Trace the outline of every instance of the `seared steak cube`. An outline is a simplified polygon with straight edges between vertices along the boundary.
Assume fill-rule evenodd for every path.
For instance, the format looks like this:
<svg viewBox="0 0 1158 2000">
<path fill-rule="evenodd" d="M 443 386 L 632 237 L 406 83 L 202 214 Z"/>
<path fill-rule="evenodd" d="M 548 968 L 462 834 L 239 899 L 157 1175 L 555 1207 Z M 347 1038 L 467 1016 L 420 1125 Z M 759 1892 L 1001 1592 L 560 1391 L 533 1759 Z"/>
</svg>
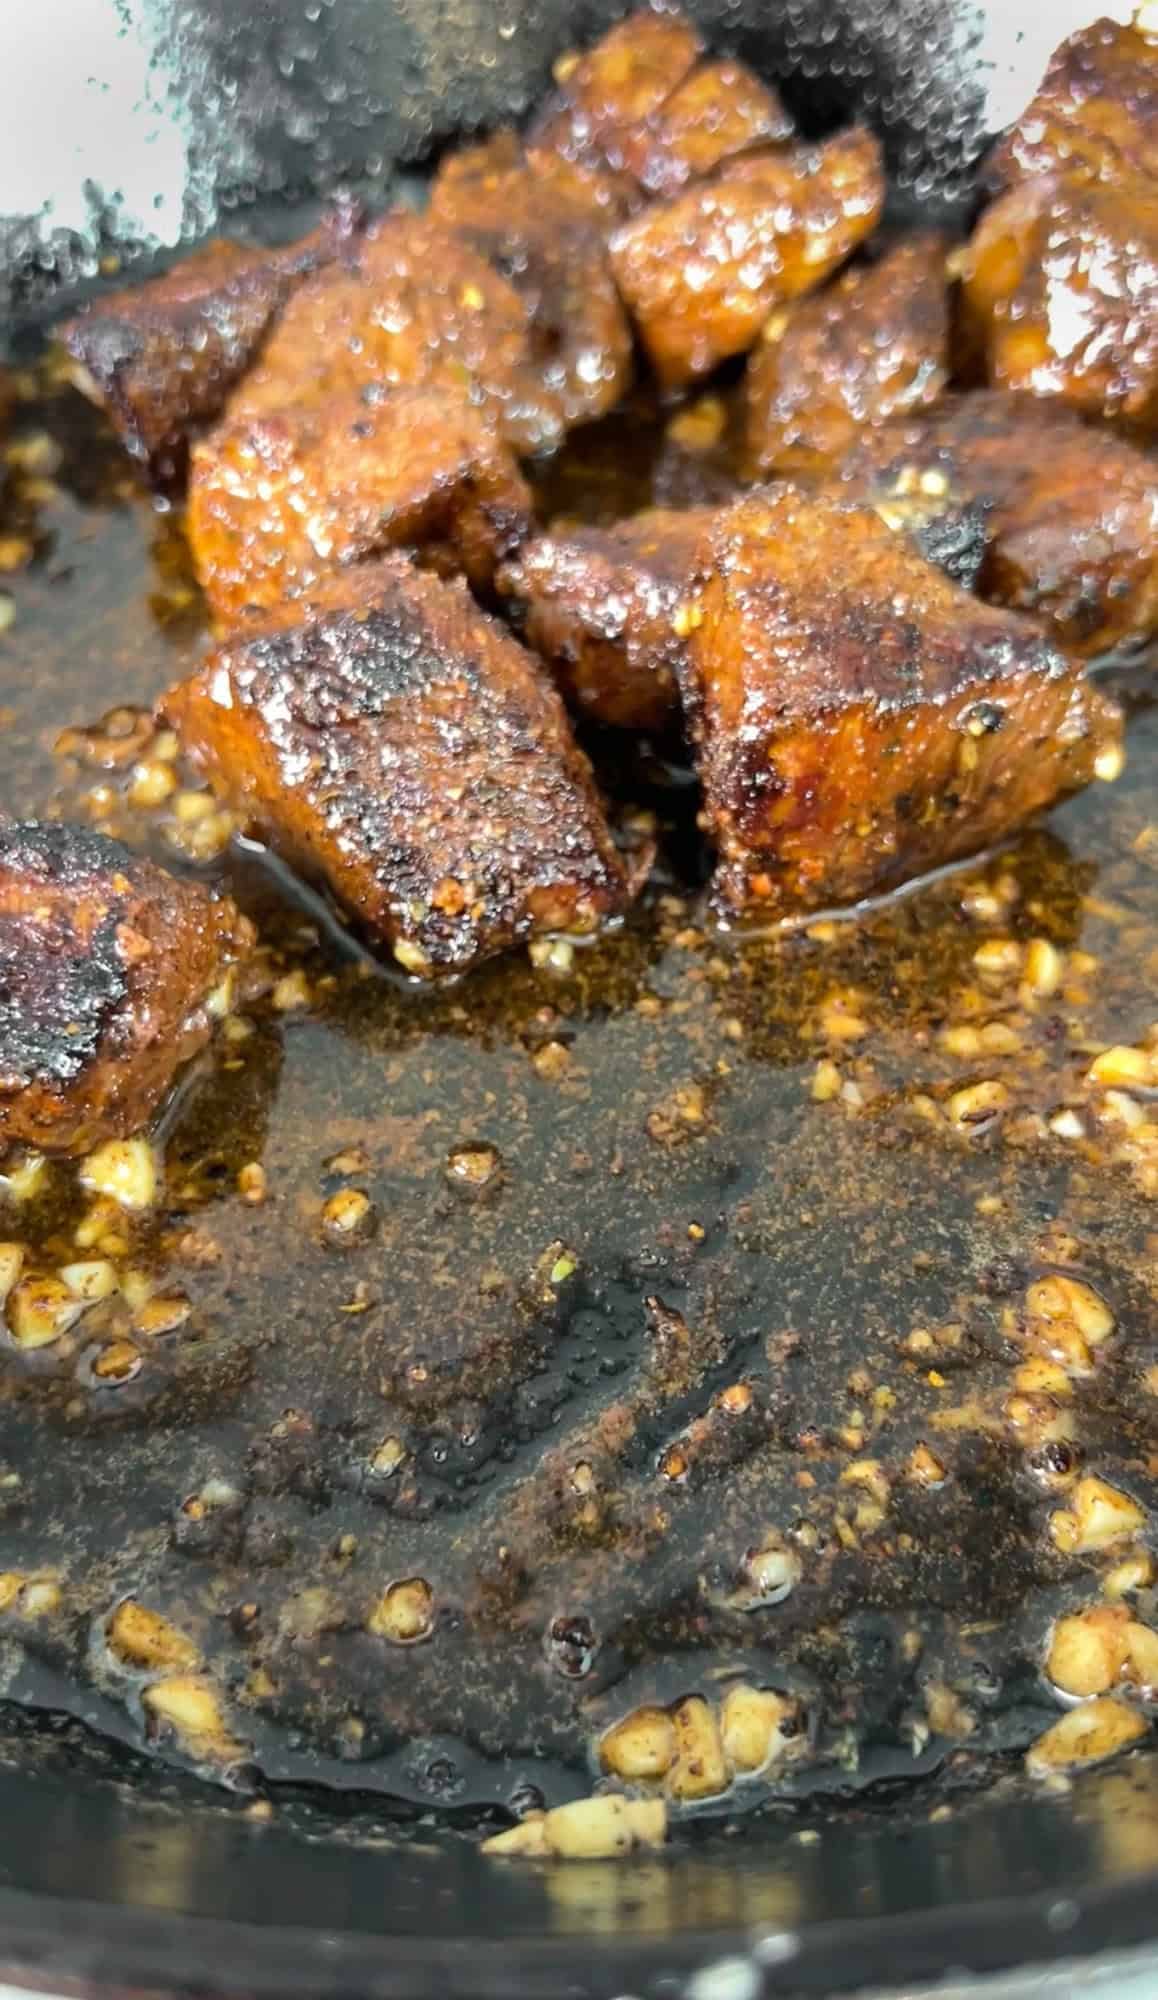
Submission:
<svg viewBox="0 0 1158 2000">
<path fill-rule="evenodd" d="M 707 580 L 694 600 L 686 696 L 704 789 L 705 822 L 719 849 L 714 893 L 725 915 L 773 918 L 855 901 L 1000 840 L 1031 816 L 1098 775 L 1116 775 L 1121 763 L 1119 711 L 1084 680 L 1078 665 L 1051 646 L 1030 622 L 969 598 L 869 510 L 787 488 L 743 500 L 708 529 L 698 562 Z"/>
<path fill-rule="evenodd" d="M 869 133 L 855 128 L 820 147 L 795 147 L 741 159 L 669 201 L 655 204 L 620 226 L 611 239 L 612 264 L 621 291 L 662 382 L 675 386 L 711 371 L 723 359 L 751 348 L 773 307 L 816 288 L 874 228 L 880 215 L 885 187 L 879 145 Z"/>
<path fill-rule="evenodd" d="M 531 363 L 528 307 L 505 279 L 461 240 L 413 213 L 397 211 L 384 216 L 359 240 L 356 257 L 316 275 L 296 289 L 261 357 L 229 405 L 230 417 L 263 416 L 296 402 L 327 400 L 336 394 L 410 386 L 439 386 L 459 393 L 509 433 L 519 430 L 520 399 Z"/>
<path fill-rule="evenodd" d="M 746 455 L 753 472 L 813 475 L 830 470 L 865 428 L 934 403 L 948 381 L 948 311 L 944 239 L 933 232 L 905 240 L 877 264 L 846 272 L 828 290 L 778 310 L 767 322 L 749 361 L 745 385 Z"/>
<path fill-rule="evenodd" d="M 221 411 L 229 392 L 254 359 L 282 304 L 302 277 L 333 261 L 350 239 L 353 212 L 341 209 L 303 241 L 277 250 L 213 239 L 158 279 L 106 295 L 57 330 L 76 366 L 78 383 L 107 409 L 127 448 L 138 458 L 159 461 L 180 448 L 188 432 L 212 420 Z"/>
<path fill-rule="evenodd" d="M 623 910 L 629 894 L 624 868 L 609 834 L 585 759 L 572 740 L 561 698 L 528 652 L 472 603 L 464 584 L 443 582 L 395 556 L 330 577 L 307 602 L 282 606 L 259 627 L 224 642 L 202 669 L 167 695 L 163 709 L 193 755 L 268 841 L 306 874 L 322 879 L 407 970 L 425 977 L 458 971 L 537 933 L 587 934 Z"/>
<path fill-rule="evenodd" d="M 1055 51 L 1036 97 L 987 163 L 987 175 L 1000 182 L 1011 182 L 1021 175 L 1060 171 L 1112 182 L 1131 174 L 1158 175 L 1158 41 L 1140 28 L 1103 18 L 1069 36 Z"/>
<path fill-rule="evenodd" d="M 702 52 L 702 43 L 691 21 L 674 9 L 644 6 L 613 26 L 588 53 L 564 56 L 554 67 L 559 90 L 533 124 L 530 137 L 533 147 L 556 151 L 569 160 L 597 168 L 624 169 L 639 127 L 656 114 L 692 69 Z"/>
<path fill-rule="evenodd" d="M 686 652 L 687 631 L 678 629 L 680 607 L 687 602 L 693 560 L 705 527 L 715 517 L 712 508 L 681 510 L 652 509 L 606 528 L 560 528 L 531 542 L 497 574 L 498 589 L 519 607 L 525 639 L 544 660 L 577 709 L 602 721 L 640 730 L 657 730 L 669 723 L 679 704 L 677 670 Z"/>
<path fill-rule="evenodd" d="M 866 435 L 841 471 L 849 496 L 872 502 L 896 526 L 916 519 L 927 531 L 971 508 L 979 510 L 984 529 L 978 588 L 986 598 L 1049 621 L 1064 646 L 1090 655 L 1146 639 L 1158 628 L 1158 465 L 1128 442 L 1089 426 L 1065 408 L 996 391 L 951 398 L 925 416 L 884 426 Z"/>
<path fill-rule="evenodd" d="M 1144 441 L 1158 433 L 1158 182 L 1138 176 L 1109 183 L 1043 174 L 1017 185 L 984 212 L 965 254 L 962 270 L 963 331 L 966 343 L 989 384 L 1064 402 L 1088 417 L 1101 417 Z"/>
<path fill-rule="evenodd" d="M 777 95 L 742 63 L 726 59 L 699 64 L 639 128 L 625 147 L 625 163 L 648 194 L 668 197 L 741 155 L 790 138 L 794 127 Z"/>
<path fill-rule="evenodd" d="M 412 547 L 423 561 L 446 575 L 461 570 L 474 584 L 488 586 L 497 561 L 512 553 L 530 530 L 530 494 L 513 460 L 483 418 L 455 395 L 436 388 L 390 390 L 371 403 L 355 393 L 224 424 L 193 450 L 186 528 L 200 580 L 216 618 L 225 625 L 247 612 L 302 594 L 328 572 L 394 546 Z"/>
<path fill-rule="evenodd" d="M 20 822 L 0 826 L 0 1147 L 17 1140 L 46 1151 L 80 1154 L 106 1138 L 126 1136 L 146 1124 L 181 1064 L 207 1041 L 228 969 L 252 944 L 252 929 L 227 899 L 172 875 L 100 834 L 64 823 Z"/>
<path fill-rule="evenodd" d="M 452 158 L 435 179 L 430 201 L 430 215 L 491 263 L 525 301 L 529 319 L 530 362 L 521 394 L 521 441 L 556 444 L 573 424 L 607 413 L 630 385 L 634 345 L 606 255 L 605 220 L 593 211 L 589 190 L 560 175 L 545 176 L 524 161 L 467 174 Z"/>
</svg>

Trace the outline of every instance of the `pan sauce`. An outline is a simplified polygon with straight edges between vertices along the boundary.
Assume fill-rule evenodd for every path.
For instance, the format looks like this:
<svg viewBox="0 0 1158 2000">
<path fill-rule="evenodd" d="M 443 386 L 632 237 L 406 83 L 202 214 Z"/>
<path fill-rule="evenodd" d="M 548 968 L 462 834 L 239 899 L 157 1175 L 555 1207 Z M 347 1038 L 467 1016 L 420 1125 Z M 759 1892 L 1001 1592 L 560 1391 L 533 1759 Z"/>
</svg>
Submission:
<svg viewBox="0 0 1158 2000">
<path fill-rule="evenodd" d="M 964 1780 L 1038 1739 L 1065 1711 L 1044 1669 L 1058 1616 L 1108 1602 L 1153 1625 L 1158 1350 L 1153 1285 L 1158 1136 L 1150 1067 L 1158 943 L 1158 722 L 1138 709 L 1124 778 L 1081 797 L 1001 854 L 850 921 L 749 943 L 718 937 L 702 919 L 692 788 L 659 752 L 618 758 L 617 795 L 658 818 L 668 869 L 626 929 L 588 949 L 496 963 L 457 988 L 417 995 L 378 969 L 250 853 L 218 854 L 229 829 L 143 730 L 122 766 L 52 756 L 52 739 L 117 702 L 145 705 L 196 656 L 200 615 L 172 538 L 89 413 L 54 389 L 23 411 L 9 529 L 36 552 L 5 579 L 0 762 L 8 811 L 40 811 L 51 797 L 229 882 L 270 941 L 267 987 L 184 1083 L 163 1123 L 160 1202 L 85 1232 L 90 1205 L 65 1167 L 3 1207 L 0 1231 L 38 1271 L 111 1261 L 120 1286 L 45 1345 L 4 1349 L 0 1414 L 0 1608 L 8 1691 L 241 1785 L 294 1777 L 456 1808 L 575 1798 L 606 1768 L 709 1810 L 947 1770 Z M 714 495 L 710 422 L 660 451 L 644 414 L 630 466 L 607 481 L 624 434 L 576 440 L 545 482 L 548 507 L 597 490 L 596 512 Z M 776 1696 L 775 1742 L 753 1776 L 733 1728 L 743 1688 Z"/>
</svg>

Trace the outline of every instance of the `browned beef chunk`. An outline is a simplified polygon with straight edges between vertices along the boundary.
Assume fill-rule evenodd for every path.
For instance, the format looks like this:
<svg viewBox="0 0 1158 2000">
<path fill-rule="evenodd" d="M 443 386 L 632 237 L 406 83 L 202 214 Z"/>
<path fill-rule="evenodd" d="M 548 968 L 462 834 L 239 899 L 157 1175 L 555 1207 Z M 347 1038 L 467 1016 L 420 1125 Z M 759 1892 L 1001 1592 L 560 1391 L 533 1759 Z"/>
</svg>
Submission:
<svg viewBox="0 0 1158 2000">
<path fill-rule="evenodd" d="M 439 386 L 456 392 L 503 426 L 510 406 L 516 408 L 530 358 L 528 309 L 512 287 L 481 257 L 453 235 L 411 212 L 393 211 L 382 218 L 359 239 L 356 255 L 304 282 L 291 298 L 260 358 L 230 402 L 229 416 L 246 418 L 276 412 L 288 404 L 327 400 L 335 394 L 410 386 Z"/>
<path fill-rule="evenodd" d="M 865 437 L 846 462 L 841 474 L 851 496 L 872 502 L 892 525 L 917 524 L 926 529 L 969 508 L 980 510 L 984 531 L 978 588 L 988 599 L 1050 621 L 1060 642 L 1087 655 L 1148 638 L 1158 626 L 1158 468 L 1149 456 L 1110 434 L 1092 428 L 1063 408 L 995 391 L 951 398 L 926 416 L 888 425 Z"/>
<path fill-rule="evenodd" d="M 21 822 L 0 826 L 0 1147 L 17 1140 L 47 1151 L 80 1154 L 107 1137 L 128 1135 L 144 1126 L 182 1063 L 206 1041 L 228 967 L 252 944 L 251 928 L 228 900 L 173 876 L 100 834 L 64 823 Z"/>
<path fill-rule="evenodd" d="M 450 204 L 461 205 L 464 213 L 491 194 L 500 176 L 526 166 L 536 175 L 540 185 L 548 185 L 605 230 L 641 203 L 640 191 L 631 176 L 578 165 L 552 149 L 523 143 L 515 129 L 505 126 L 476 144 L 449 152 L 441 159 L 432 189 L 432 205 L 448 203 L 446 214 L 450 219 Z"/>
<path fill-rule="evenodd" d="M 223 408 L 227 395 L 254 359 L 282 304 L 305 275 L 331 263 L 351 241 L 353 212 L 341 209 L 301 242 L 276 250 L 213 239 L 156 280 L 106 295 L 57 331 L 76 365 L 78 382 L 107 409 L 129 451 L 139 458 L 160 461 L 178 451 L 189 432 L 212 420 Z"/>
<path fill-rule="evenodd" d="M 483 417 L 454 395 L 433 387 L 389 391 L 373 403 L 349 394 L 223 425 L 193 450 L 186 528 L 199 578 L 217 620 L 226 625 L 248 612 L 302 594 L 329 572 L 394 546 L 407 546 L 444 575 L 460 571 L 479 587 L 489 585 L 496 563 L 514 552 L 531 528 L 530 494 L 514 462 Z"/>
<path fill-rule="evenodd" d="M 1067 403 L 1088 417 L 1102 417 L 1142 440 L 1158 433 L 1158 181 L 1124 177 L 1112 183 L 1043 174 L 1020 183 L 994 203 L 981 218 L 963 259 L 962 294 L 964 340 L 989 384 Z"/>
<path fill-rule="evenodd" d="M 879 145 L 869 133 L 858 129 L 839 135 L 822 147 L 797 147 L 741 159 L 671 200 L 655 204 L 620 226 L 611 239 L 612 264 L 619 287 L 662 382 L 675 385 L 707 373 L 726 357 L 749 349 L 774 306 L 815 289 L 877 225 L 883 200 L 884 182 Z"/>
<path fill-rule="evenodd" d="M 930 233 L 906 239 L 876 264 L 847 272 L 825 291 L 773 312 L 749 361 L 745 386 L 747 459 L 754 473 L 824 474 L 843 456 L 862 429 L 935 402 L 948 381 L 948 311 L 944 238 Z"/>
<path fill-rule="evenodd" d="M 871 511 L 786 487 L 741 501 L 707 530 L 697 563 L 707 579 L 691 607 L 687 701 L 704 789 L 705 820 L 719 850 L 715 894 L 725 915 L 772 918 L 855 901 L 1003 838 L 1031 816 L 1097 775 L 1115 775 L 1121 764 L 1119 713 L 1029 621 L 975 601 L 925 561 Z"/>
<path fill-rule="evenodd" d="M 629 166 L 628 156 L 642 126 L 658 114 L 673 91 L 683 82 L 703 52 L 699 36 L 691 22 L 674 8 L 642 7 L 614 26 L 588 53 L 566 55 L 554 67 L 559 90 L 531 127 L 530 144 L 587 167 L 619 171 Z"/>
<path fill-rule="evenodd" d="M 610 837 L 585 759 L 574 744 L 560 697 L 529 653 L 473 604 L 463 584 L 442 582 L 397 556 L 330 577 L 307 603 L 283 606 L 258 628 L 225 642 L 197 674 L 170 692 L 163 707 L 190 751 L 269 842 L 306 873 L 322 879 L 409 971 L 427 977 L 458 971 L 539 932 L 590 933 L 623 910 L 629 894 L 624 868 Z"/>
<path fill-rule="evenodd" d="M 673 622 L 688 593 L 693 557 L 714 510 L 706 508 L 681 511 L 653 509 L 607 528 L 562 528 L 535 540 L 498 573 L 498 588 L 520 608 L 526 640 L 547 663 L 577 709 L 600 720 L 643 731 L 663 728 L 679 705 L 677 670 L 685 655 L 687 634 Z"/>
<path fill-rule="evenodd" d="M 436 178 L 431 192 L 430 215 L 477 251 L 508 280 L 527 305 L 532 366 L 526 391 L 544 443 L 554 443 L 574 424 L 606 413 L 618 402 L 631 381 L 633 341 L 610 268 L 605 241 L 606 219 L 593 212 L 588 189 L 576 186 L 568 171 L 546 177 L 525 161 L 466 172 L 452 155 Z"/>
<path fill-rule="evenodd" d="M 790 138 L 794 128 L 777 95 L 742 63 L 726 59 L 701 63 L 669 95 L 658 110 L 643 122 L 624 147 L 626 164 L 644 190 L 655 196 L 670 196 L 740 155 Z"/>
<path fill-rule="evenodd" d="M 1055 51 L 1036 97 L 987 163 L 987 173 L 999 182 L 1010 182 L 1022 175 L 1056 171 L 1083 174 L 1111 183 L 1137 172 L 1158 176 L 1158 40 L 1137 27 L 1103 18 L 1069 36 Z"/>
<path fill-rule="evenodd" d="M 408 212 L 394 211 L 364 233 L 355 259 L 319 274 L 297 289 L 256 366 L 230 403 L 230 415 L 246 418 L 337 393 L 425 385 L 453 390 L 483 413 L 510 445 L 529 453 L 557 444 L 571 416 L 603 408 L 625 378 L 631 356 L 626 326 L 591 225 L 578 207 L 568 207 L 571 251 L 578 245 L 589 263 L 572 275 L 567 266 L 568 245 L 531 247 L 532 223 L 524 225 L 521 290 L 459 232 Z M 576 294 L 602 273 L 602 289 L 590 298 Z M 577 332 L 569 316 L 584 315 Z"/>
</svg>

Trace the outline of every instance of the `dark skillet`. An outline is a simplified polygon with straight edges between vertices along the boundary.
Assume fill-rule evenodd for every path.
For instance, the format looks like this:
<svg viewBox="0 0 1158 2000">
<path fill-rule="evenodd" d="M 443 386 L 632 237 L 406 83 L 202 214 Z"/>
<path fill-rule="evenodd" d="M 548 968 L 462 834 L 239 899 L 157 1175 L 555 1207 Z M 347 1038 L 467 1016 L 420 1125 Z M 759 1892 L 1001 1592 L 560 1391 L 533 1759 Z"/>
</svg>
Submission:
<svg viewBox="0 0 1158 2000">
<path fill-rule="evenodd" d="M 694 1994 L 696 2000 L 744 2000 L 760 1991 L 824 1993 L 1127 1950 L 1155 1938 L 1158 1761 L 1151 1755 L 1085 1778 L 1064 1798 L 1027 1791 L 1010 1759 L 929 1761 L 930 1790 L 912 1800 L 887 1761 L 804 1812 L 697 1822 L 662 1857 L 544 1874 L 490 1865 L 477 1855 L 476 1810 L 554 1781 L 547 1766 L 470 1770 L 457 1828 L 434 1825 L 439 1758 L 363 1785 L 356 1767 L 283 1752 L 272 1825 L 102 1740 L 124 1732 L 111 1704 L 27 1667 L 12 1683 L 0 1794 L 0 1935 L 6 1976 L 49 1986 L 77 1978 L 120 1989 L 391 1994 Z M 786 1223 L 768 1270 L 739 1286 L 739 1310 L 760 1326 L 816 1323 L 829 1343 L 822 1376 L 831 1393 L 863 1356 L 863 1328 L 929 1309 L 930 1283 L 949 1312 L 960 1258 L 975 1255 L 967 1214 L 989 1169 L 967 1163 L 927 1187 L 922 1169 L 833 1136 L 825 1181 L 822 1147 L 792 1136 L 811 1052 L 801 1026 L 826 983 L 845 976 L 885 997 L 899 950 L 932 1003 L 970 945 L 935 893 L 847 935 L 825 966 L 751 956 L 726 976 L 753 1050 L 706 1157 L 644 1153 L 633 1205 L 560 1164 L 557 1103 L 546 1099 L 510 1149 L 525 1191 L 515 1229 L 521 1245 L 561 1240 L 576 1212 L 600 1245 L 607 1339 L 630 1338 L 643 1295 L 687 1282 L 673 1262 L 639 1263 L 641 1240 L 690 1215 L 727 1216 L 759 1187 L 769 1149 L 781 1148 L 784 1175 L 763 1190 L 769 1231 L 807 1187 L 807 1241 Z M 213 72 L 239 85 L 238 127 L 257 135 L 258 180 L 318 187 L 382 154 L 408 160 L 460 128 L 522 110 L 557 48 L 589 36 L 609 11 L 539 7 L 510 35 L 462 5 L 436 17 L 328 9 L 308 28 L 279 7 L 245 13 L 206 5 L 202 26 Z M 263 1039 L 239 1118 L 212 1104 L 176 1112 L 176 1141 L 192 1159 L 224 1150 L 228 1171 L 262 1147 L 290 1184 L 333 1104 L 353 1127 L 389 1056 L 401 1144 L 430 1104 L 452 1122 L 476 1114 L 478 1090 L 511 1091 L 528 1059 L 528 1021 L 552 993 L 507 965 L 417 1017 L 393 994 L 382 999 L 389 1028 L 345 1006 L 336 1027 Z M 161 638 L 145 608 L 144 510 L 88 510 L 83 471 L 94 434 L 66 406 L 48 414 L 68 447 L 51 533 L 26 584 L 13 585 L 22 648 L 0 670 L 15 718 L 0 740 L 6 806 L 41 805 L 55 780 L 44 732 L 121 699 L 150 700 L 191 639 L 179 616 Z M 951 192 L 984 124 L 983 94 L 942 10 L 847 5 L 839 14 L 799 5 L 773 34 L 752 6 L 731 42 L 788 85 L 794 108 L 819 129 L 858 104 L 885 120 L 896 161 L 915 138 L 937 193 Z M 1131 774 L 1112 796 L 1080 801 L 1017 851 L 1027 897 L 1039 894 L 1060 941 L 1103 954 L 1102 1032 L 1138 1014 L 1144 938 L 1125 955 L 1090 937 L 1082 895 L 1128 903 L 1158 943 L 1158 895 L 1131 853 L 1158 772 L 1158 727 L 1144 714 L 1133 726 Z M 643 930 L 582 967 L 565 1043 L 590 1089 L 567 1146 L 600 1157 L 641 1056 L 632 1007 L 647 978 L 677 997 L 689 970 Z M 93 1506 L 93 1550 L 131 1531 L 143 1491 L 184 1477 L 190 1438 L 162 1412 L 151 1451 L 115 1424 L 99 1437 L 110 1477 Z M 269 1392 L 296 1400 L 313 1367 L 318 1271 L 286 1277 L 268 1241 L 235 1308 L 301 1329 L 295 1365 Z M 937 1581 L 942 1600 L 976 1611 L 995 1588 L 1011 1619 L 1029 1578 L 1015 1537 L 999 1550 L 977 1510 L 962 1513 L 957 1563 Z M 1103 1274 L 1138 1249 L 1112 1185 L 1088 1220 Z M 447 1273 L 483 1248 L 454 1210 L 415 1208 Z M 83 1442 L 22 1469 L 49 1509 L 55 1479 L 84 1479 L 90 1460 Z M 1060 1212 L 1057 1179 L 1043 1172 L 1024 1189 L 1024 1231 Z M 328 105 L 320 144 L 287 140 L 287 109 Z M 398 1281 L 428 1349 L 439 1333 L 415 1270 Z M 670 853 L 674 881 L 690 890 L 685 813 L 676 799 Z M 341 1821 L 309 1780 L 321 1774 L 344 1791 Z M 207 1391 L 227 1401 L 236 1381 L 227 1352 Z M 895 1006 L 901 1036 L 929 1003 L 905 996 Z M 387 1175 L 376 1195 L 405 1209 L 411 1191 Z M 912 1275 L 912 1253 L 934 1246 L 936 1278 Z M 884 1656 L 874 1671 L 883 1716 L 892 1668 Z M 651 767 L 652 798 L 667 812 L 668 789 Z M 21 277 L 35 319 L 44 303 Z"/>
</svg>

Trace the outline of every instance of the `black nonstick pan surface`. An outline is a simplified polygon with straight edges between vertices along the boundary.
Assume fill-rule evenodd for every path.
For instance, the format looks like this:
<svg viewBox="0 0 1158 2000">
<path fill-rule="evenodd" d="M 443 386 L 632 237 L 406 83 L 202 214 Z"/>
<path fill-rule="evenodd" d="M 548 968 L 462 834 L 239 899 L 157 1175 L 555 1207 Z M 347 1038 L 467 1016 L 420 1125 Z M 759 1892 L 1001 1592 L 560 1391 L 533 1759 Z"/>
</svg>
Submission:
<svg viewBox="0 0 1158 2000">
<path fill-rule="evenodd" d="M 0 1768 L 0 1937 L 14 1977 L 194 1991 L 692 1995 L 694 2000 L 878 1988 L 1141 1947 L 1153 1936 L 1158 1764 L 1145 1754 L 1050 1793 L 1025 1784 L 1020 1752 L 1058 1710 L 1022 1662 L 1073 1590 L 1042 1530 L 1050 1504 L 983 1432 L 941 1427 L 952 1477 L 934 1501 L 904 1498 L 891 1535 L 830 1536 L 787 1603 L 753 1616 L 726 1604 L 729 1564 L 765 1524 L 808 1515 L 811 1469 L 838 1430 L 899 1463 L 945 1410 L 995 1392 L 1008 1368 L 1001 1319 L 1039 1272 L 1073 1264 L 1112 1304 L 1123 1336 L 1088 1401 L 1088 1450 L 1145 1506 L 1158 1501 L 1153 1421 L 1135 1386 L 1155 1343 L 1153 1203 L 1126 1161 L 1054 1136 L 1048 1120 L 1075 1097 L 1085 1049 L 1136 1040 L 1151 1022 L 1158 925 L 1152 822 L 1158 731 L 1144 669 L 1110 670 L 1133 708 L 1127 776 L 1074 802 L 994 860 L 817 935 L 736 944 L 703 921 L 693 795 L 671 749 L 592 745 L 618 803 L 656 816 L 664 864 L 640 916 L 561 972 L 510 960 L 432 998 L 379 974 L 322 910 L 244 848 L 214 864 L 263 924 L 309 1004 L 258 1007 L 234 1068 L 198 1071 L 164 1125 L 168 1205 L 141 1258 L 192 1300 L 190 1329 L 126 1384 L 46 1373 L 0 1404 L 1 1567 L 58 1564 L 69 1578 L 65 1620 L 4 1650 L 7 1731 Z M 452 7 L 198 15 L 195 63 L 234 111 L 189 129 L 190 205 L 200 223 L 240 191 L 262 195 L 238 222 L 288 236 L 339 178 L 378 196 L 454 133 L 528 108 L 556 51 L 595 32 L 606 14 L 542 6 L 513 24 Z M 8 812 L 78 802 L 102 774 L 51 752 L 58 730 L 152 698 L 197 653 L 202 626 L 175 535 L 72 391 L 28 376 L 14 521 L 35 559 L 2 581 L 13 616 L 0 641 L 0 782 Z M 830 1754 L 755 1802 L 730 1797 L 687 1819 L 662 1855 L 538 1872 L 481 1858 L 478 1836 L 536 1793 L 550 1804 L 585 1791 L 593 1736 L 627 1706 L 700 1688 L 719 1661 L 798 1689 Z M 860 108 L 884 130 L 906 209 L 966 210 L 992 78 L 977 66 L 986 22 L 940 9 L 700 10 L 709 34 L 759 63 L 816 131 Z M 244 1711 L 248 1757 L 230 1795 L 145 1755 L 132 1699 L 88 1641 L 99 1608 L 144 1587 L 178 1621 L 196 1620 Z M 963 1145 L 919 1108 L 967 1079 L 938 1040 L 986 936 L 1047 937 L 1076 964 L 1069 990 L 1003 1062 L 1016 1116 Z M 580 489 L 699 498 L 713 467 L 656 449 L 644 409 L 542 470 L 543 507 L 570 506 Z M 441 1620 L 417 1672 L 346 1640 L 349 1609 L 370 1574 L 430 1578 Z M 85 293 L 92 244 L 60 239 L 38 263 L 12 224 L 13 351 L 30 371 L 53 313 Z M 631 1415 L 604 1520 L 584 1526 L 560 1468 L 591 1462 L 612 1411 Z M 372 1196 L 377 1227 L 363 1250 L 335 1254 L 318 1233 L 321 1202 L 351 1177 Z M 704 1343 L 698 1375 L 641 1398 L 638 1385 L 673 1314 Z M 964 1690 L 968 1731 L 918 1743 L 912 1728 L 931 1678 Z M 463 1200 L 453 1156 L 493 1147 L 498 1167 L 484 1198 Z M 181 1511 L 212 1480 L 237 1493 L 211 1534 Z M 646 1561 L 616 1531 L 653 1499 L 665 1518 Z M 243 1683 L 252 1602 L 266 1624 L 268 1689 Z M 237 1171 L 260 1160 L 271 1192 L 259 1211 L 236 1198 Z M 812 1092 L 818 1063 L 835 1057 L 851 1093 L 823 1103 Z M 954 1329 L 922 1371 L 904 1343 L 927 1328 Z M 64 1184 L 44 1192 L 43 1227 L 74 1221 Z M 832 1009 L 864 1017 L 864 1038 L 833 1041 Z M 365 1469 L 387 1438 L 399 1442 L 401 1474 Z M 99 249 L 131 261 L 105 212 Z"/>
</svg>

